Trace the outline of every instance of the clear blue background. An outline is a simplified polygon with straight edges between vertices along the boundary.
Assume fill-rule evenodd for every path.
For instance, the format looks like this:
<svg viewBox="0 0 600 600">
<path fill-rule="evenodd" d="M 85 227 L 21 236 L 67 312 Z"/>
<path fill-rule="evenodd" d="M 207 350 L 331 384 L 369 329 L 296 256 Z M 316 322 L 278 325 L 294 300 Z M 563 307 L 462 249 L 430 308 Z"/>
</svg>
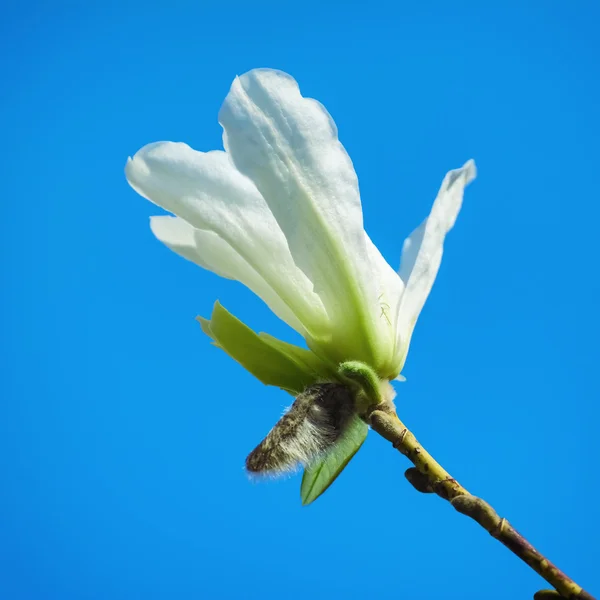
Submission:
<svg viewBox="0 0 600 600">
<path fill-rule="evenodd" d="M 245 289 L 186 263 L 152 239 L 147 218 L 158 211 L 128 188 L 122 171 L 127 157 L 148 141 L 180 139 L 203 151 L 222 146 L 216 114 L 234 76 L 256 66 L 286 69 L 332 113 L 359 174 L 367 229 L 390 263 L 397 266 L 402 240 L 426 215 L 445 171 L 475 157 L 480 171 L 449 240 L 440 274 L 418 324 L 397 402 L 401 416 L 436 457 L 469 489 L 489 500 L 552 559 L 590 591 L 599 594 L 598 554 L 599 358 L 598 276 L 600 51 L 598 2 L 343 2 L 143 1 L 66 3 L 11 1 L 0 9 L 0 73 L 2 305 L 0 439 L 0 598 L 9 600 L 314 598 L 527 599 L 544 583 L 486 533 L 438 499 L 417 494 L 402 478 L 408 462 L 374 434 L 334 487 L 308 509 L 299 504 L 299 475 L 279 482 L 251 483 L 242 469 L 245 456 L 273 424 L 290 398 L 260 384 L 207 341 L 193 317 L 209 314 L 215 298 L 254 327 L 292 341 L 297 338 Z"/>
</svg>

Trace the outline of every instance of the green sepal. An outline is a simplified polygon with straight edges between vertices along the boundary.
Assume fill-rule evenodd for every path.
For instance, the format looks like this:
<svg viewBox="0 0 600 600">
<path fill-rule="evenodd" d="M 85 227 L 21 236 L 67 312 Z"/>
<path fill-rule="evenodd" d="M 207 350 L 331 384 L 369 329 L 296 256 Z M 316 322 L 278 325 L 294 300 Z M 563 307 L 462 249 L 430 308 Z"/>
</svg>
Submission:
<svg viewBox="0 0 600 600">
<path fill-rule="evenodd" d="M 203 332 L 211 338 L 215 344 L 266 385 L 279 387 L 295 395 L 303 391 L 306 387 L 331 376 L 332 369 L 311 351 L 283 342 L 265 334 L 257 334 L 223 307 L 220 303 L 216 301 L 210 320 L 201 317 L 197 317 Z"/>
<path fill-rule="evenodd" d="M 314 464 L 305 469 L 300 490 L 302 504 L 307 505 L 311 503 L 324 493 L 344 469 L 363 444 L 368 433 L 368 426 L 356 415 L 341 438 L 327 454 Z"/>
<path fill-rule="evenodd" d="M 310 350 L 285 342 L 266 333 L 261 332 L 257 335 L 262 340 L 277 350 L 282 352 L 296 363 L 301 369 L 314 374 L 316 378 L 312 383 L 319 381 L 334 381 L 339 379 L 337 372 L 337 366 L 326 362 Z"/>
</svg>

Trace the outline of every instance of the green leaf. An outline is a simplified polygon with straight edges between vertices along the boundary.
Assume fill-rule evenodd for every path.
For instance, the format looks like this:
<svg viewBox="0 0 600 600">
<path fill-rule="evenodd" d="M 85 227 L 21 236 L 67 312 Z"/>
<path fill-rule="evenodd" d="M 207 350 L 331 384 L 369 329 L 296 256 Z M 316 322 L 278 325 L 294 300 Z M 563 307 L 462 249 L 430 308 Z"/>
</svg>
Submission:
<svg viewBox="0 0 600 600">
<path fill-rule="evenodd" d="M 310 351 L 283 342 L 265 334 L 259 335 L 230 313 L 219 302 L 215 302 L 210 321 L 198 316 L 202 331 L 230 356 L 265 384 L 280 387 L 295 395 L 322 378 L 324 372 L 329 372 L 329 367 Z"/>
<path fill-rule="evenodd" d="M 305 469 L 300 489 L 302 504 L 307 505 L 311 503 L 324 493 L 346 466 L 360 448 L 365 440 L 368 432 L 368 426 L 356 415 L 341 439 L 335 445 L 331 451 L 315 464 Z"/>
</svg>

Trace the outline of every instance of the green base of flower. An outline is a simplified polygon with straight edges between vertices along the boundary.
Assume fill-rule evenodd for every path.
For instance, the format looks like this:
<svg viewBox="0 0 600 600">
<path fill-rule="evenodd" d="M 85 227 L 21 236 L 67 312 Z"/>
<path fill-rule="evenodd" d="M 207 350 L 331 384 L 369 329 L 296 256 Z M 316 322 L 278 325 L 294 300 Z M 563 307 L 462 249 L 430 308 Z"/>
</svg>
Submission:
<svg viewBox="0 0 600 600">
<path fill-rule="evenodd" d="M 282 341 L 263 333 L 256 333 L 224 308 L 220 303 L 216 301 L 210 320 L 197 317 L 202 329 L 213 341 L 215 345 L 223 350 L 264 384 L 278 387 L 296 396 L 317 383 L 339 382 L 344 384 L 354 392 L 357 414 L 341 438 L 327 454 L 305 469 L 301 487 L 301 497 L 303 505 L 309 504 L 325 492 L 347 465 L 365 441 L 369 428 L 360 417 L 371 407 L 385 401 L 389 396 L 389 383 L 380 379 L 372 368 L 360 361 L 345 361 L 336 368 L 309 350 Z"/>
</svg>

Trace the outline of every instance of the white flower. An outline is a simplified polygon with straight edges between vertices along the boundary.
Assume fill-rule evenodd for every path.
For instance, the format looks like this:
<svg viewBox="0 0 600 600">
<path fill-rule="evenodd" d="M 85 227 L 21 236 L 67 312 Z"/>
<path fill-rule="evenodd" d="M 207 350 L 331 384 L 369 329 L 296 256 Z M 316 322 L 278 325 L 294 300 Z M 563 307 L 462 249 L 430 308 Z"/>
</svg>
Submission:
<svg viewBox="0 0 600 600">
<path fill-rule="evenodd" d="M 310 349 L 325 362 L 335 365 L 346 360 L 359 360 L 371 366 L 382 378 L 393 379 L 402 369 L 415 322 L 431 289 L 441 261 L 445 234 L 452 228 L 462 203 L 463 189 L 476 175 L 473 160 L 446 175 L 428 218 L 405 240 L 399 274 L 393 271 L 364 231 L 357 176 L 349 157 L 339 141 L 336 126 L 325 108 L 315 100 L 303 97 L 294 78 L 279 71 L 258 68 L 235 79 L 219 113 L 225 151 L 199 152 L 182 143 L 160 142 L 145 146 L 126 162 L 126 176 L 131 186 L 141 195 L 176 216 L 153 216 L 150 227 L 157 238 L 177 253 L 220 276 L 240 281 L 265 301 L 274 313 L 304 336 Z"/>
</svg>

